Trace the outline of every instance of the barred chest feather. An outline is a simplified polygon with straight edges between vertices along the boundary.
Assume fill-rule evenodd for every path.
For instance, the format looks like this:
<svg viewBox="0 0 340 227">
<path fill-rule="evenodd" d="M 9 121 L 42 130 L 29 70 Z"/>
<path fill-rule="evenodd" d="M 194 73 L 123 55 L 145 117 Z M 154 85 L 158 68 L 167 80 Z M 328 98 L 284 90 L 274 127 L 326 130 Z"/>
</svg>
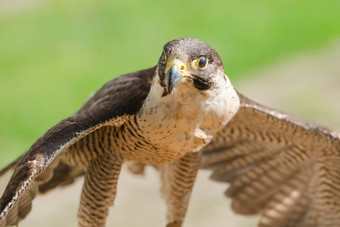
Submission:
<svg viewBox="0 0 340 227">
<path fill-rule="evenodd" d="M 239 98 L 228 80 L 229 83 L 220 90 L 202 95 L 187 90 L 182 93 L 178 92 L 189 88 L 182 88 L 175 90 L 173 94 L 161 97 L 164 90 L 156 81 L 151 87 L 150 92 L 145 101 L 134 122 L 130 122 L 137 133 L 143 137 L 138 139 L 130 138 L 127 147 L 134 147 L 124 154 L 125 158 L 149 164 L 157 165 L 171 162 L 183 156 L 189 152 L 196 152 L 209 143 L 215 134 L 224 127 L 237 111 L 239 107 Z M 141 145 L 138 149 L 135 145 L 137 143 Z"/>
<path fill-rule="evenodd" d="M 137 161 L 145 164 L 156 165 L 160 165 L 172 162 L 182 157 L 189 152 L 196 152 L 209 143 L 215 134 L 227 124 L 239 109 L 240 101 L 236 92 L 227 77 L 216 89 L 200 94 L 188 87 L 181 87 L 173 91 L 172 95 L 162 96 L 164 88 L 160 86 L 158 80 L 152 84 L 151 89 L 140 110 L 135 116 L 126 116 L 124 122 L 120 127 L 112 126 L 106 126 L 84 138 L 69 148 L 69 152 L 65 152 L 64 156 L 65 162 L 71 165 L 80 164 L 85 164 L 91 159 L 98 155 L 102 155 L 105 151 L 121 153 L 125 159 Z"/>
</svg>

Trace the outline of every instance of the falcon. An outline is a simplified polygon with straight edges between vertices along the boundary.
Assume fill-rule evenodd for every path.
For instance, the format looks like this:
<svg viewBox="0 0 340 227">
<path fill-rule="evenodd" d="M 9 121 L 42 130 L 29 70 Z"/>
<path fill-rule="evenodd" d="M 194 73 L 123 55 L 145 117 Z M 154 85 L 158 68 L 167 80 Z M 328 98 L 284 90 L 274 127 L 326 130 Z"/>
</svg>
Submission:
<svg viewBox="0 0 340 227">
<path fill-rule="evenodd" d="M 141 169 L 146 165 L 155 166 L 159 171 L 162 181 L 161 190 L 166 202 L 167 210 L 168 227 L 182 226 L 197 172 L 201 168 L 212 169 L 211 179 L 230 183 L 225 195 L 232 199 L 232 209 L 237 213 L 247 215 L 260 214 L 259 226 L 340 226 L 340 133 L 263 106 L 252 101 L 236 91 L 224 71 L 221 59 L 215 50 L 207 44 L 197 39 L 184 38 L 171 41 L 166 44 L 156 66 L 145 70 L 124 75 L 112 80 L 106 84 L 73 115 L 63 120 L 48 131 L 34 143 L 27 153 L 0 172 L 1 176 L 10 169 L 14 172 L 0 200 L 0 227 L 16 225 L 27 216 L 31 209 L 34 197 L 39 193 L 45 193 L 57 187 L 71 184 L 77 177 L 85 176 L 78 212 L 78 226 L 105 226 L 108 209 L 114 202 L 119 174 L 123 163 L 127 162 L 132 170 Z"/>
</svg>

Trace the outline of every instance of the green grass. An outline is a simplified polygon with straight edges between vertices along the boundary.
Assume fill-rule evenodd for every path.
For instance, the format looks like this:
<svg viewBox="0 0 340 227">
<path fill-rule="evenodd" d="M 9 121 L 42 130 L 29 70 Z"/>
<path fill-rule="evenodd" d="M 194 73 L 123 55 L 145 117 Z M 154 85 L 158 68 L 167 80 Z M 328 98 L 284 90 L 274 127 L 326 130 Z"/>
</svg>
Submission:
<svg viewBox="0 0 340 227">
<path fill-rule="evenodd" d="M 154 0 L 134 1 L 118 1 L 58 0 L 50 1 L 46 0 L 38 6 L 21 13 L 6 13 L 0 17 L 0 166 L 4 166 L 24 151 L 51 126 L 74 112 L 90 94 L 111 78 L 121 74 L 149 67 L 155 65 L 161 53 L 163 44 L 172 39 L 183 37 L 195 37 L 207 42 L 217 49 L 222 58 L 228 74 L 233 80 L 252 68 L 267 65 L 279 59 L 307 49 L 319 47 L 340 36 L 340 1 L 336 0 L 289 0 L 283 1 L 273 0 L 247 1 L 243 0 L 197 1 L 158 1 Z"/>
</svg>

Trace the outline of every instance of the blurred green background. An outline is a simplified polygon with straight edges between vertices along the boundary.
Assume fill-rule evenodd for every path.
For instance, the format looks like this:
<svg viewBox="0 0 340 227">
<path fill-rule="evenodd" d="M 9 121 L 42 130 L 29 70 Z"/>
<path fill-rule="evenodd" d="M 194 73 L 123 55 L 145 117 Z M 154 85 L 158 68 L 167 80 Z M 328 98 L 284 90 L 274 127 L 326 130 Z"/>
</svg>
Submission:
<svg viewBox="0 0 340 227">
<path fill-rule="evenodd" d="M 162 46 L 170 40 L 182 37 L 198 38 L 210 44 L 220 53 L 227 73 L 233 82 L 245 84 L 244 90 L 257 100 L 269 97 L 270 105 L 285 106 L 284 110 L 302 109 L 301 116 L 307 112 L 317 119 L 324 118 L 338 130 L 339 124 L 338 115 L 340 108 L 333 104 L 339 102 L 339 94 L 340 76 L 336 61 L 340 55 L 340 47 L 333 53 L 328 49 L 322 55 L 322 61 L 316 60 L 309 61 L 302 68 L 291 63 L 285 66 L 266 71 L 261 71 L 283 60 L 292 59 L 298 54 L 322 49 L 340 38 L 340 0 L 334 0 L 257 0 L 182 1 L 178 0 L 168 1 L 145 0 L 141 1 L 35 0 L 0 0 L 0 169 L 9 163 L 25 151 L 49 128 L 77 110 L 89 95 L 113 77 L 129 72 L 147 68 L 155 65 L 162 51 Z M 149 169 L 149 173 L 143 180 L 123 173 L 119 188 L 124 192 L 119 194 L 110 220 L 125 224 L 114 226 L 138 226 L 141 221 L 148 221 L 157 226 L 165 221 L 165 208 L 158 192 L 158 175 Z M 224 226 L 254 226 L 254 220 L 242 219 L 231 213 L 228 205 L 221 195 L 226 186 L 217 184 L 207 180 L 209 174 L 200 172 L 187 220 L 194 226 L 211 226 L 212 219 Z M 76 186 L 42 196 L 35 200 L 35 208 L 24 226 L 62 226 L 75 226 L 81 181 Z M 311 80 L 310 75 L 325 77 L 328 72 L 324 73 L 322 67 L 329 68 L 333 78 L 325 82 L 320 78 Z M 325 96 L 313 94 L 320 86 L 331 91 L 330 96 Z M 196 216 L 206 216 L 210 213 L 219 214 L 220 219 L 207 217 L 204 221 Z M 282 91 L 286 101 L 276 95 Z M 264 95 L 257 91 L 264 88 Z M 129 216 L 134 207 L 133 217 Z M 235 225 L 242 222 L 251 224 Z M 137 217 L 137 213 L 145 219 Z M 51 207 L 51 200 L 55 206 Z"/>
<path fill-rule="evenodd" d="M 75 112 L 92 91 L 96 91 L 99 87 L 112 78 L 121 74 L 154 66 L 161 53 L 163 44 L 172 39 L 183 37 L 198 38 L 212 45 L 220 53 L 228 75 L 233 81 L 252 69 L 265 66 L 299 52 L 323 45 L 340 36 L 340 0 L 288 0 L 284 1 L 268 0 L 180 1 L 182 0 L 164 1 L 149 0 L 141 1 L 122 0 L 117 1 L 56 0 L 0 0 L 0 162 L 0 167 L 4 166 L 29 148 L 31 144 L 49 128 L 59 121 Z"/>
</svg>

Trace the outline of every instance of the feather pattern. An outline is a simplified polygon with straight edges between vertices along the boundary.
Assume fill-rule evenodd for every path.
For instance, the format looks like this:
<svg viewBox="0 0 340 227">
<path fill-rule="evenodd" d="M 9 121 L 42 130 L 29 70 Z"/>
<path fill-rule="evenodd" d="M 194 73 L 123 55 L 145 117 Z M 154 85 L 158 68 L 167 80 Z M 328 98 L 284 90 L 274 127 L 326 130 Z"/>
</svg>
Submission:
<svg viewBox="0 0 340 227">
<path fill-rule="evenodd" d="M 124 75 L 113 80 L 105 85 L 85 103 L 79 111 L 50 129 L 31 147 L 27 153 L 0 172 L 0 176 L 10 169 L 15 171 L 0 201 L 0 227 L 15 225 L 29 213 L 34 197 L 39 193 L 46 192 L 58 186 L 70 184 L 79 176 L 86 175 L 78 215 L 78 225 L 83 226 L 104 226 L 109 206 L 113 204 L 116 193 L 116 187 L 122 163 L 126 161 L 140 162 L 139 166 L 129 165 L 137 173 L 142 173 L 145 164 L 156 165 L 161 173 L 163 186 L 162 191 L 168 206 L 168 226 L 180 226 L 184 218 L 196 175 L 202 160 L 202 167 L 213 169 L 212 179 L 231 183 L 225 194 L 233 199 L 232 208 L 238 213 L 248 215 L 261 213 L 260 226 L 340 226 L 340 171 L 338 167 L 340 163 L 340 133 L 300 120 L 284 113 L 264 107 L 248 99 L 235 91 L 224 71 L 221 60 L 216 51 L 200 40 L 185 38 L 171 41 L 165 45 L 163 53 L 156 67 Z M 206 67 L 197 68 L 193 63 L 201 56 L 207 56 L 209 63 Z M 209 86 L 203 87 L 199 85 L 204 80 Z"/>
<path fill-rule="evenodd" d="M 340 189 L 339 185 L 340 179 L 339 169 L 340 147 L 339 133 L 293 117 L 287 114 L 264 107 L 239 94 L 241 102 L 241 107 L 239 111 L 223 130 L 219 132 L 208 146 L 203 150 L 202 168 L 209 168 L 213 170 L 211 178 L 218 181 L 231 183 L 225 195 L 233 199 L 232 208 L 236 213 L 248 215 L 261 214 L 262 216 L 259 222 L 259 226 L 335 226 L 340 224 Z"/>
<path fill-rule="evenodd" d="M 8 167 L 7 169 L 16 168 L 0 200 L 0 226 L 4 226 L 15 225 L 28 214 L 31 208 L 31 203 L 38 191 L 45 192 L 59 185 L 71 183 L 78 176 L 84 174 L 85 165 L 79 165 L 76 167 L 72 165 L 72 159 L 69 154 L 76 150 L 78 141 L 82 141 L 83 149 L 89 145 L 93 148 L 93 143 L 89 143 L 88 140 L 98 139 L 95 135 L 100 135 L 100 131 L 108 125 L 112 128 L 121 126 L 125 122 L 133 119 L 132 115 L 136 113 L 140 108 L 150 88 L 150 82 L 154 75 L 155 68 L 148 69 L 124 75 L 107 83 L 90 99 L 86 102 L 80 110 L 72 116 L 62 121 L 47 132 L 31 147 L 27 153 Z M 75 160 L 82 160 L 84 164 L 88 163 L 91 159 L 95 158 L 93 153 L 89 152 L 85 155 L 80 151 Z M 94 143 L 97 149 L 100 143 Z M 64 171 L 68 171 L 70 174 L 66 176 Z M 133 94 L 128 92 L 134 90 Z"/>
</svg>

